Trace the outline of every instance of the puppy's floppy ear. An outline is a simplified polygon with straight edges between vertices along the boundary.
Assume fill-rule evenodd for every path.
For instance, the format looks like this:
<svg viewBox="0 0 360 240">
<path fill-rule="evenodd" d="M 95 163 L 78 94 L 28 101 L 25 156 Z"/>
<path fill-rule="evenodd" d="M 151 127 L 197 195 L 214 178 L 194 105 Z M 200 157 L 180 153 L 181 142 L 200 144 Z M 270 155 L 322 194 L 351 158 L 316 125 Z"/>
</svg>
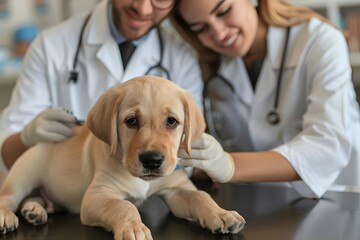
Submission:
<svg viewBox="0 0 360 240">
<path fill-rule="evenodd" d="M 120 105 L 124 98 L 125 92 L 119 85 L 108 90 L 102 95 L 100 97 L 90 111 L 87 118 L 87 125 L 93 134 L 98 138 L 110 145 L 110 155 L 114 155 L 119 142 L 118 129 L 118 117 Z"/>
<path fill-rule="evenodd" d="M 205 121 L 202 113 L 193 96 L 190 92 L 184 91 L 184 93 L 182 96 L 182 101 L 184 106 L 185 116 L 184 132 L 184 136 L 182 144 L 186 150 L 187 154 L 190 154 L 191 150 L 191 142 L 196 139 L 200 137 L 205 130 L 206 124 L 205 126 Z"/>
</svg>

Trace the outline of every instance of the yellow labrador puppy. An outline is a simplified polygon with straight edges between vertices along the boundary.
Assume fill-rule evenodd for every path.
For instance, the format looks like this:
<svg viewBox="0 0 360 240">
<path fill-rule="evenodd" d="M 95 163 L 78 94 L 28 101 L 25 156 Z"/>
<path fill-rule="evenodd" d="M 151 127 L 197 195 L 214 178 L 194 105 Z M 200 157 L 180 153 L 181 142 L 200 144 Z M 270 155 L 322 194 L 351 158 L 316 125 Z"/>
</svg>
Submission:
<svg viewBox="0 0 360 240">
<path fill-rule="evenodd" d="M 0 192 L 0 229 L 4 234 L 18 228 L 18 219 L 15 214 L 22 200 L 34 189 L 41 188 L 49 199 L 73 213 L 79 213 L 83 224 L 93 226 L 101 226 L 113 232 L 116 239 L 152 239 L 150 231 L 142 222 L 136 206 L 152 194 L 159 194 L 168 205 L 173 214 L 179 217 L 198 221 L 203 227 L 217 233 L 237 233 L 243 228 L 245 221 L 237 212 L 224 210 L 217 205 L 206 192 L 197 190 L 187 176 L 184 170 L 176 170 L 178 149 L 181 143 L 189 153 L 191 142 L 203 133 L 205 126 L 204 119 L 191 94 L 187 92 L 168 80 L 157 77 L 146 76 L 133 79 L 110 89 L 103 94 L 89 113 L 86 126 L 75 127 L 71 138 L 60 143 L 40 143 L 23 154 L 11 169 Z M 40 224 L 48 221 L 45 209 L 35 202 L 27 202 L 20 212 L 32 224 Z"/>
</svg>

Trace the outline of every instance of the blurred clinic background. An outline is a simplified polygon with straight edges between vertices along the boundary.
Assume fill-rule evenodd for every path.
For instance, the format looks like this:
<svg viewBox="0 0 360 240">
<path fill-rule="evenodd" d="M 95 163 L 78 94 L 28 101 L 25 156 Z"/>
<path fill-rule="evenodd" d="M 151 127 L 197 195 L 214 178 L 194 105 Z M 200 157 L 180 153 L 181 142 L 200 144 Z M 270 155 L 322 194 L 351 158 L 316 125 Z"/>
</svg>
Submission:
<svg viewBox="0 0 360 240">
<path fill-rule="evenodd" d="M 22 63 L 22 58 L 31 42 L 41 30 L 48 28 L 68 18 L 77 12 L 88 11 L 100 0 L 0 0 L 0 113 L 8 103 L 10 95 Z M 290 0 L 299 5 L 309 6 L 328 18 L 344 32 L 348 42 L 350 55 L 350 59 L 353 70 L 353 80 L 358 96 L 358 101 L 360 98 L 360 0 Z"/>
</svg>

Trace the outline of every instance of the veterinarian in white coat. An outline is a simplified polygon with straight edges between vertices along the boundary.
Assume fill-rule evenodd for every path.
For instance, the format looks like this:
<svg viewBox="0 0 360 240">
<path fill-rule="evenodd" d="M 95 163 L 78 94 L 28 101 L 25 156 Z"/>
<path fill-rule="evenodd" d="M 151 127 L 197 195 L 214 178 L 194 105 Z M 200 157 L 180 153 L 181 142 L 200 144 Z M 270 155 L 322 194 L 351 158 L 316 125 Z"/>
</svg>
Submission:
<svg viewBox="0 0 360 240">
<path fill-rule="evenodd" d="M 205 93 L 204 108 L 209 131 L 212 135 L 204 134 L 203 138 L 194 144 L 190 158 L 184 151 L 180 154 L 184 159 L 181 163 L 202 169 L 216 182 L 289 182 L 298 193 L 306 197 L 321 197 L 328 189 L 360 191 L 360 125 L 359 110 L 351 78 L 351 70 L 346 42 L 341 32 L 336 29 L 312 11 L 285 4 L 277 0 L 260 1 L 254 5 L 249 1 L 211 1 L 200 0 L 195 4 L 189 0 L 180 0 L 174 16 L 188 23 L 182 28 L 190 34 L 194 33 L 202 44 L 222 55 L 220 67 L 205 85 Z M 257 71 L 252 71 L 260 59 L 261 64 Z"/>
<path fill-rule="evenodd" d="M 141 1 L 131 0 L 104 0 L 89 14 L 74 17 L 38 35 L 25 58 L 23 67 L 13 92 L 9 106 L 2 113 L 0 125 L 0 142 L 2 158 L 13 152 L 20 153 L 40 141 L 60 141 L 71 135 L 70 126 L 76 122 L 76 118 L 85 121 L 90 108 L 104 91 L 116 84 L 122 83 L 131 78 L 145 74 L 158 75 L 159 67 L 149 73 L 149 69 L 160 64 L 168 73 L 161 72 L 160 76 L 169 78 L 183 88 L 189 90 L 200 104 L 203 85 L 198 65 L 188 46 L 180 42 L 163 30 L 159 30 L 162 38 L 162 45 L 160 42 L 157 28 L 153 28 L 168 14 L 175 1 L 171 0 L 164 1 L 152 0 Z M 118 44 L 125 39 L 134 39 L 137 46 L 125 70 L 124 70 Z M 79 73 L 76 81 L 69 79 L 70 71 L 74 70 L 74 60 L 83 26 L 82 41 L 75 70 Z M 155 8 L 156 4 L 172 5 L 164 10 Z M 4 160 L 0 159 L 1 170 L 6 171 Z M 13 140 L 11 147 L 4 147 L 4 142 Z M 10 159 L 7 165 L 11 165 L 14 159 Z M 119 24 L 121 32 L 116 29 Z M 116 16 L 110 13 L 117 11 Z M 90 16 L 86 24 L 86 17 Z M 114 17 L 118 22 L 114 24 Z"/>
</svg>

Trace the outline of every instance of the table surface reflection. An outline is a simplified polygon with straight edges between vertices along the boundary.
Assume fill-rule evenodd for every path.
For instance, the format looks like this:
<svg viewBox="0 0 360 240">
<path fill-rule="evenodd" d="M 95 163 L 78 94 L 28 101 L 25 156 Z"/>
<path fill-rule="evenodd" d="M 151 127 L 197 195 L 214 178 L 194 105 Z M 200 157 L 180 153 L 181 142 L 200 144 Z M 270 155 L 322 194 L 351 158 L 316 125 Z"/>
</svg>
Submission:
<svg viewBox="0 0 360 240">
<path fill-rule="evenodd" d="M 360 193 L 344 193 L 332 192 L 328 193 L 320 200 L 302 198 L 293 189 L 275 186 L 253 185 L 219 184 L 201 184 L 197 187 L 208 192 L 222 208 L 237 211 L 244 216 L 247 222 L 246 226 L 242 232 L 236 235 L 213 235 L 207 230 L 203 229 L 196 223 L 174 217 L 163 202 L 158 197 L 154 196 L 147 200 L 139 209 L 144 223 L 149 227 L 155 240 L 200 240 L 204 239 L 229 240 L 289 240 L 360 240 Z M 84 226 L 80 222 L 79 216 L 67 213 L 58 213 L 49 216 L 49 222 L 42 226 L 35 227 L 21 220 L 18 231 L 0 237 L 0 239 L 13 240 L 33 239 L 62 240 L 82 240 L 113 239 L 113 235 L 101 228 Z"/>
</svg>

